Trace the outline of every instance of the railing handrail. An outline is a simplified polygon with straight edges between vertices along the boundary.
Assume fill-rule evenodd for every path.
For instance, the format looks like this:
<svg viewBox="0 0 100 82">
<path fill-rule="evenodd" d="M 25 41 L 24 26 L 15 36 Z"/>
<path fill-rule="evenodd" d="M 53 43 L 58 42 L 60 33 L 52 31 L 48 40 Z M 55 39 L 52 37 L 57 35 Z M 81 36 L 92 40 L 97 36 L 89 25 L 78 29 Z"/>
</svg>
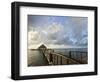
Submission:
<svg viewBox="0 0 100 82">
<path fill-rule="evenodd" d="M 54 52 L 54 50 L 50 49 L 45 49 L 47 50 L 42 50 L 44 55 L 45 55 L 47 59 L 49 59 L 47 58 L 51 56 L 52 59 L 54 57 L 52 56 L 59 58 L 59 57 L 63 59 L 68 60 L 68 61 L 80 64 L 80 63 L 84 63 L 84 60 L 83 62 L 81 57 L 81 60 L 78 60 L 75 58 L 73 58 L 74 52 L 78 53 L 77 52 L 81 54 L 86 53 L 87 55 L 87 52 L 79 51 L 68 51 L 68 56 L 66 55 L 64 55 L 60 53 Z M 47 52 L 47 56 L 46 53 L 45 52 Z M 82 55 L 79 56 L 82 57 Z M 55 61 L 54 58 L 53 60 Z M 58 60 L 58 59 L 57 58 L 57 60 Z M 49 61 L 50 60 L 48 60 L 48 61 Z"/>
<path fill-rule="evenodd" d="M 60 54 L 61 53 L 54 53 L 53 55 L 61 56 L 62 57 L 66 59 L 69 59 L 77 63 L 81 63 L 73 59 Z M 52 54 L 52 53 L 51 52 L 51 54 Z"/>
</svg>

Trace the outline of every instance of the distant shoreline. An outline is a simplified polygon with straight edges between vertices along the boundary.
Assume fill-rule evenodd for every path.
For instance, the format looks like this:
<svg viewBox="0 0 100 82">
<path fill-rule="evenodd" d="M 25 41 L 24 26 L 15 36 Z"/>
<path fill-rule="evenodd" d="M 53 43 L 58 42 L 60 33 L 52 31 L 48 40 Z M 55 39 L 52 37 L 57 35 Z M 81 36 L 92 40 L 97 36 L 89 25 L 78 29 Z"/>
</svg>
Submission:
<svg viewBox="0 0 100 82">
<path fill-rule="evenodd" d="M 46 48 L 49 49 L 89 49 L 87 48 L 83 48 L 85 47 L 81 48 Z M 28 49 L 31 50 L 38 50 L 36 49 Z"/>
</svg>

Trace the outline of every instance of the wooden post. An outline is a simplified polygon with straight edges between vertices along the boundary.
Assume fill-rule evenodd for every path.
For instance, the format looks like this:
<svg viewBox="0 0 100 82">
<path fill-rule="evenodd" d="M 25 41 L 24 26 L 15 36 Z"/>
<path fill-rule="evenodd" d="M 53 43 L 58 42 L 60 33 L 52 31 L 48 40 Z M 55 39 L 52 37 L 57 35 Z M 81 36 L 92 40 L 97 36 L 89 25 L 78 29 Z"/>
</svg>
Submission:
<svg viewBox="0 0 100 82">
<path fill-rule="evenodd" d="M 67 59 L 67 64 L 69 64 L 69 59 Z"/>
<path fill-rule="evenodd" d="M 86 63 L 88 63 L 88 53 L 86 51 Z"/>
<path fill-rule="evenodd" d="M 81 64 L 82 62 L 82 53 L 80 54 L 81 56 Z"/>
<path fill-rule="evenodd" d="M 57 66 L 58 64 L 58 55 L 57 57 Z"/>
<path fill-rule="evenodd" d="M 71 58 L 71 51 L 69 51 L 69 58 Z"/>
<path fill-rule="evenodd" d="M 49 55 L 49 61 L 52 62 L 53 58 L 51 52 Z"/>
<path fill-rule="evenodd" d="M 61 60 L 60 62 L 62 66 L 62 56 L 60 56 Z"/>
<path fill-rule="evenodd" d="M 54 66 L 55 64 L 55 54 L 54 56 Z"/>
</svg>

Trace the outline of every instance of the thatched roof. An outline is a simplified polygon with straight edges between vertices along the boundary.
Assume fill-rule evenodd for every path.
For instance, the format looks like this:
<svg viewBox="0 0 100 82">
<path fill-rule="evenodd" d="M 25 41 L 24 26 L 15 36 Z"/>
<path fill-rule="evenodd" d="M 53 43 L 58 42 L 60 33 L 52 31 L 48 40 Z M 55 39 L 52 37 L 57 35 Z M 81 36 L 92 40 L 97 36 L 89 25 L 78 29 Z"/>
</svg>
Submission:
<svg viewBox="0 0 100 82">
<path fill-rule="evenodd" d="M 38 49 L 45 48 L 46 49 L 47 48 L 43 43 L 42 45 L 38 47 Z"/>
</svg>

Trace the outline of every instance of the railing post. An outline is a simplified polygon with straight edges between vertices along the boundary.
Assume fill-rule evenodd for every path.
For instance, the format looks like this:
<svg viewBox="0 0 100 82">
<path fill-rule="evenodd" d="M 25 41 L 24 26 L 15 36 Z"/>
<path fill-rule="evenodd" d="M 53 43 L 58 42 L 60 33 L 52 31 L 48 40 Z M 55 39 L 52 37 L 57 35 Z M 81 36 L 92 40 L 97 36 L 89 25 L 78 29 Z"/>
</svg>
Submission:
<svg viewBox="0 0 100 82">
<path fill-rule="evenodd" d="M 80 54 L 81 56 L 81 64 L 82 62 L 82 53 Z"/>
<path fill-rule="evenodd" d="M 69 64 L 69 59 L 67 57 L 67 64 Z"/>
<path fill-rule="evenodd" d="M 57 66 L 58 64 L 58 55 L 57 57 Z"/>
<path fill-rule="evenodd" d="M 62 66 L 62 56 L 61 57 L 60 56 L 61 60 L 60 62 Z"/>
<path fill-rule="evenodd" d="M 55 54 L 54 56 L 54 66 L 55 64 Z"/>
<path fill-rule="evenodd" d="M 69 51 L 69 58 L 71 58 L 71 51 Z"/>
<path fill-rule="evenodd" d="M 86 52 L 86 63 L 88 63 L 88 52 Z"/>
<path fill-rule="evenodd" d="M 52 58 L 53 60 L 52 55 L 50 52 L 49 57 L 49 61 L 52 62 Z"/>
</svg>

